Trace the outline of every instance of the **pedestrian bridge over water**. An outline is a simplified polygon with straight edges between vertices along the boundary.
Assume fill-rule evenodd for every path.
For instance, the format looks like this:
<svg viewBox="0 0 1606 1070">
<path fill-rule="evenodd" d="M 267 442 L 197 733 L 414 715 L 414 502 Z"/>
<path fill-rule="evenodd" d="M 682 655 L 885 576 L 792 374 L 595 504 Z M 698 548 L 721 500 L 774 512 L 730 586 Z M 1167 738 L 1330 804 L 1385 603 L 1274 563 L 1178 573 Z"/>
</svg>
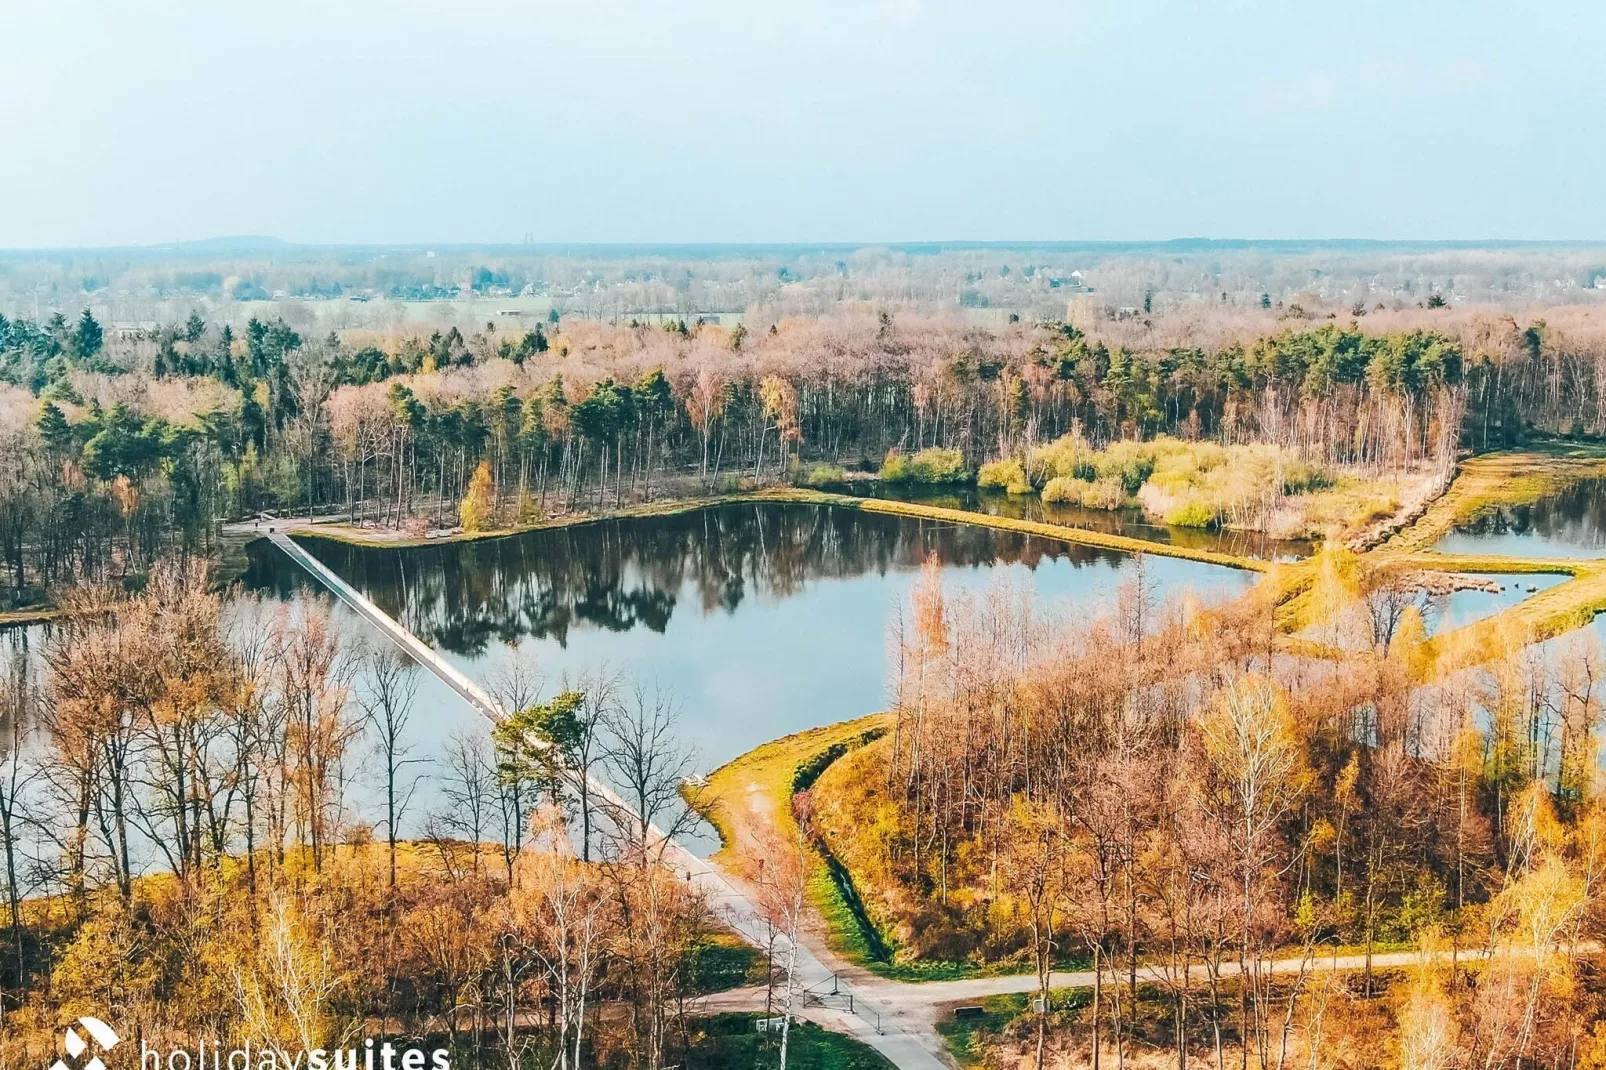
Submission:
<svg viewBox="0 0 1606 1070">
<path fill-rule="evenodd" d="M 883 1024 L 863 996 L 801 943 L 796 950 L 795 983 L 799 993 L 822 992 L 828 985 L 839 1007 L 821 1006 L 817 998 L 812 1009 L 798 1008 L 800 1015 L 819 1019 L 822 1025 L 853 1035 L 880 1051 L 902 1070 L 941 1070 L 945 1065 L 925 1043 L 895 1022 Z M 507 714 L 489 693 L 346 582 L 276 525 L 265 536 L 349 607 L 398 646 L 418 664 L 438 677 L 480 714 L 495 723 Z M 759 910 L 737 881 L 716 865 L 697 856 L 653 825 L 648 826 L 648 837 L 663 848 L 661 859 L 702 891 L 715 915 L 741 938 L 762 951 L 768 942 Z M 573 771 L 575 779 L 582 778 L 591 797 L 602 799 L 616 813 L 636 816 L 632 807 L 608 784 L 588 771 Z M 776 954 L 784 953 L 786 938 L 776 938 Z"/>
</svg>

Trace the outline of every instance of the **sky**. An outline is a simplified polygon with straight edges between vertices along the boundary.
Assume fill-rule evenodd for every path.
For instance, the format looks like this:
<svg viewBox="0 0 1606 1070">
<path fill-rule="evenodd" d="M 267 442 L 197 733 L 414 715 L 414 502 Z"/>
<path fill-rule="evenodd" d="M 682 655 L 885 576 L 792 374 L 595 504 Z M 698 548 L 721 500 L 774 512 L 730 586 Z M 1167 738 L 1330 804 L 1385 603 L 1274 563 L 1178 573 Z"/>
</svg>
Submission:
<svg viewBox="0 0 1606 1070">
<path fill-rule="evenodd" d="M 1606 239 L 1606 4 L 1594 0 L 1523 4 L 1466 0 L 1244 2 L 1043 0 L 580 0 L 165 2 L 0 1 L 6 58 L 0 65 L 0 248 L 111 246 L 257 234 L 310 243 L 550 242 L 819 242 L 1137 240 L 1176 238 Z"/>
</svg>

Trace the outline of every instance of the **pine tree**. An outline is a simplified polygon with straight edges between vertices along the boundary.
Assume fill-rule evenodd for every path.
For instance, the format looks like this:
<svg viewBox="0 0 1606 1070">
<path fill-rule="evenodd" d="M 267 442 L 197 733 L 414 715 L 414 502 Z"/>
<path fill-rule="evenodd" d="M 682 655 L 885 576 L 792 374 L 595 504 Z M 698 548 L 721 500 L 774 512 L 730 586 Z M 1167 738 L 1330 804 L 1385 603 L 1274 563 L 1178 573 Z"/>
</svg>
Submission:
<svg viewBox="0 0 1606 1070">
<path fill-rule="evenodd" d="M 37 430 L 49 449 L 54 451 L 62 449 L 70 440 L 72 434 L 70 426 L 61 409 L 53 403 L 46 403 L 41 410 L 36 422 Z"/>
<path fill-rule="evenodd" d="M 103 344 L 103 331 L 89 309 L 85 307 L 73 333 L 73 350 L 78 357 L 84 359 L 92 358 L 101 351 Z"/>
</svg>

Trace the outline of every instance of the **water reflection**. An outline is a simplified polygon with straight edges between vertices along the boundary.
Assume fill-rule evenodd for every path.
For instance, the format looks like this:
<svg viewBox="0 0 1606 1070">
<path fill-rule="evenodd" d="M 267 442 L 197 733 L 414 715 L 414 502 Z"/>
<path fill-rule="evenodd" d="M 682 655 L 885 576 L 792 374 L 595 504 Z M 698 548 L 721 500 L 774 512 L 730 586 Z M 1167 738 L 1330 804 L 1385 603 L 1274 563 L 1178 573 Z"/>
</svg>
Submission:
<svg viewBox="0 0 1606 1070">
<path fill-rule="evenodd" d="M 0 704 L 0 763 L 8 759 L 15 740 L 28 740 L 32 738 L 38 711 L 32 699 L 41 684 L 42 667 L 41 652 L 50 627 L 47 623 L 0 627 Z"/>
<path fill-rule="evenodd" d="M 975 569 L 1017 563 L 1035 571 L 1044 560 L 1116 568 L 1129 559 L 1127 555 L 981 527 L 806 505 L 727 505 L 676 516 L 614 520 L 493 540 L 379 551 L 319 540 L 307 544 L 321 560 L 434 647 L 473 658 L 484 654 L 493 640 L 510 645 L 525 637 L 554 640 L 564 647 L 577 626 L 621 633 L 640 628 L 663 634 L 681 603 L 689 598 L 700 615 L 737 612 L 748 599 L 775 601 L 797 596 L 810 582 L 913 570 L 934 553 L 943 565 Z M 300 570 L 265 542 L 251 545 L 247 585 L 286 593 L 301 580 Z"/>
<path fill-rule="evenodd" d="M 785 733 L 869 713 L 886 705 L 888 623 L 929 554 L 936 554 L 950 588 L 980 590 L 1001 581 L 1029 588 L 1045 610 L 1084 621 L 1112 603 L 1132 556 L 986 528 L 817 506 L 770 503 L 722 506 L 676 516 L 619 520 L 492 540 L 392 550 L 354 548 L 318 540 L 308 546 L 337 572 L 477 680 L 488 681 L 514 656 L 534 657 L 551 687 L 607 664 L 634 680 L 657 682 L 683 704 L 682 736 L 697 749 L 705 769 Z M 1147 560 L 1148 576 L 1163 597 L 1190 592 L 1206 600 L 1242 592 L 1258 578 L 1254 573 L 1155 555 Z M 284 594 L 311 580 L 268 543 L 251 546 L 250 584 Z M 431 694 L 417 728 L 440 738 L 473 717 L 461 703 Z M 431 753 L 434 740 L 420 739 L 421 752 Z"/>
<path fill-rule="evenodd" d="M 1445 536 L 1433 549 L 1446 553 L 1493 554 L 1532 557 L 1585 557 L 1606 556 L 1606 480 L 1594 479 L 1581 481 L 1529 505 L 1500 507 L 1482 515 Z"/>
<path fill-rule="evenodd" d="M 1039 606 L 1063 619 L 1085 621 L 1112 604 L 1135 559 L 1128 555 L 981 527 L 807 505 L 728 505 L 676 516 L 609 521 L 500 539 L 402 549 L 363 549 L 321 540 L 308 542 L 314 553 L 472 677 L 489 685 L 513 658 L 534 658 L 547 691 L 605 669 L 669 692 L 680 702 L 679 741 L 696 752 L 698 769 L 707 770 L 777 736 L 885 708 L 889 664 L 888 625 L 929 555 L 936 555 L 950 590 L 976 592 L 1000 581 L 1031 590 Z M 419 835 L 431 813 L 451 808 L 442 788 L 454 739 L 485 735 L 488 725 L 435 676 L 421 672 L 405 740 L 420 779 L 399 825 L 404 836 Z M 1225 597 L 1246 590 L 1257 574 L 1183 560 L 1150 556 L 1145 567 L 1160 596 Z M 324 593 L 302 569 L 264 539 L 249 546 L 246 585 L 283 599 L 307 587 Z M 346 800 L 353 818 L 371 820 L 382 811 L 382 779 L 369 735 L 350 754 Z M 336 602 L 330 610 L 348 656 L 383 639 L 356 613 Z M 38 650 L 47 628 L 0 629 L 0 655 L 22 655 L 38 673 Z M 235 611 L 254 616 L 275 611 L 270 603 L 239 602 Z M 348 712 L 354 719 L 368 680 L 358 675 Z M 706 835 L 693 843 L 709 850 L 718 845 Z"/>
</svg>

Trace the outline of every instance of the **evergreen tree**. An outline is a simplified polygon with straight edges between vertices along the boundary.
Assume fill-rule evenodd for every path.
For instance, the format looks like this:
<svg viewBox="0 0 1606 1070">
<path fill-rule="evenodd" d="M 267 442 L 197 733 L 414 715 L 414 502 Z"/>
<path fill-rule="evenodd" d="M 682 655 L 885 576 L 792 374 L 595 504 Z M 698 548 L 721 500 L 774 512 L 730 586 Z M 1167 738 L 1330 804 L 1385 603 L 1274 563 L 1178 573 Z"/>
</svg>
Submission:
<svg viewBox="0 0 1606 1070">
<path fill-rule="evenodd" d="M 72 348 L 75 355 L 81 359 L 88 360 L 99 354 L 103 346 L 103 331 L 89 309 L 85 307 L 72 334 Z"/>
<path fill-rule="evenodd" d="M 72 439 L 72 429 L 61 409 L 53 403 L 45 402 L 36 421 L 36 428 L 49 449 L 54 452 L 59 452 L 65 449 Z"/>
<path fill-rule="evenodd" d="M 566 773 L 580 766 L 580 750 L 587 729 L 581 716 L 586 694 L 565 689 L 549 702 L 535 704 L 523 710 L 510 712 L 506 719 L 491 729 L 497 755 L 497 773 L 504 783 L 531 782 L 555 800 L 562 795 Z"/>
</svg>

